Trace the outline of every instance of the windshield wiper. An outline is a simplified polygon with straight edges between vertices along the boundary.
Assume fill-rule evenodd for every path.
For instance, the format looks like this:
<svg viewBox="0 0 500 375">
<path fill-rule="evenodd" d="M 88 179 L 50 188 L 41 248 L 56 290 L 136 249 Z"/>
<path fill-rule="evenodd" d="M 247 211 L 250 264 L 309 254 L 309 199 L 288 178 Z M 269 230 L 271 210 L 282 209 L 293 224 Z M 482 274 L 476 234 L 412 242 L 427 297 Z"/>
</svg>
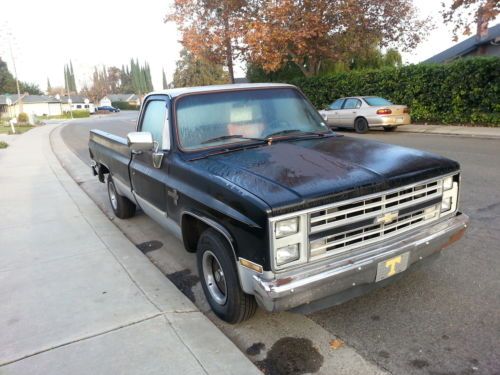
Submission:
<svg viewBox="0 0 500 375">
<path fill-rule="evenodd" d="M 286 129 L 288 130 L 283 130 L 279 131 L 269 134 L 266 136 L 266 140 L 270 140 L 271 139 L 275 136 L 285 135 L 295 133 L 297 133 L 297 135 L 314 135 L 323 136 L 328 133 L 319 132 L 307 131 L 303 131 L 300 129 Z"/>
<path fill-rule="evenodd" d="M 240 139 L 253 140 L 262 142 L 267 140 L 266 139 L 249 137 L 244 136 L 240 134 L 236 134 L 234 135 L 225 135 L 209 139 L 202 142 L 201 143 L 201 144 L 205 144 L 224 140 L 229 139 L 233 139 L 235 138 Z"/>
</svg>

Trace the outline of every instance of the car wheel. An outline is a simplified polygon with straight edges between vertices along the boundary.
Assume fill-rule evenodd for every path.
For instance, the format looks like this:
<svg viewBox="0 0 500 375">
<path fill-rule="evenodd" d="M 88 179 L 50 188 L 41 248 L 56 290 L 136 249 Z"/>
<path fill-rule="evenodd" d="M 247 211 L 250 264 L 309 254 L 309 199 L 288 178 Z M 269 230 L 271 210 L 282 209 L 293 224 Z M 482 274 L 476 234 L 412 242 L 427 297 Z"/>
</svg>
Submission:
<svg viewBox="0 0 500 375">
<path fill-rule="evenodd" d="M 358 133 L 366 133 L 369 129 L 368 122 L 363 118 L 359 118 L 357 119 L 356 120 L 354 126 L 355 131 Z"/>
<path fill-rule="evenodd" d="M 116 216 L 121 219 L 126 219 L 134 216 L 136 209 L 136 205 L 126 197 L 119 195 L 116 189 L 116 187 L 110 175 L 108 175 L 107 183 L 108 187 L 108 194 L 111 206 L 115 215 Z"/>
<path fill-rule="evenodd" d="M 254 297 L 243 292 L 239 283 L 234 257 L 231 249 L 226 239 L 213 229 L 209 228 L 203 232 L 198 242 L 197 249 L 197 262 L 198 270 L 205 296 L 215 314 L 221 319 L 232 324 L 241 322 L 248 319 L 254 315 L 257 307 L 256 302 Z"/>
<path fill-rule="evenodd" d="M 395 126 L 385 126 L 383 127 L 384 131 L 389 132 L 395 131 L 397 127 Z"/>
</svg>

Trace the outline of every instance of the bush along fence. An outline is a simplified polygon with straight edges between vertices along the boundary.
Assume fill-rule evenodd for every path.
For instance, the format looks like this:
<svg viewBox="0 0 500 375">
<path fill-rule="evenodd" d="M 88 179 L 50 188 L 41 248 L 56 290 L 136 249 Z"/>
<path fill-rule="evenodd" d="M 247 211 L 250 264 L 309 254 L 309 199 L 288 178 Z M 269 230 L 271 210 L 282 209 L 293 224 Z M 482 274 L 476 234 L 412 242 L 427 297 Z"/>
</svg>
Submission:
<svg viewBox="0 0 500 375">
<path fill-rule="evenodd" d="M 477 57 L 461 59 L 447 64 L 425 64 L 411 65 L 398 68 L 387 68 L 378 70 L 345 72 L 326 76 L 296 79 L 289 82 L 300 87 L 318 109 L 324 108 L 339 97 L 376 95 L 384 97 L 398 104 L 405 104 L 410 107 L 413 123 L 476 124 L 500 126 L 500 57 Z"/>
<path fill-rule="evenodd" d="M 118 101 L 116 102 L 112 102 L 112 106 L 121 110 L 139 110 L 140 108 L 140 106 L 133 105 L 127 102 L 122 101 Z"/>
</svg>

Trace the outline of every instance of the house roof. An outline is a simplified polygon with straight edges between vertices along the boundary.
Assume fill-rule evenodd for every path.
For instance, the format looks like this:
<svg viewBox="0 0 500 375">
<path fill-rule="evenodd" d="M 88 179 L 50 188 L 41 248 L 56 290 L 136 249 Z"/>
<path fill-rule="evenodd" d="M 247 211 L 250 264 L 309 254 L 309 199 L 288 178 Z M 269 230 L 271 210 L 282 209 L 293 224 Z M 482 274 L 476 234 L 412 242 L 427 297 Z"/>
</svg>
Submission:
<svg viewBox="0 0 500 375">
<path fill-rule="evenodd" d="M 423 62 L 427 63 L 440 63 L 452 60 L 457 58 L 468 54 L 476 49 L 481 45 L 488 44 L 493 41 L 497 38 L 500 38 L 500 24 L 495 25 L 495 26 L 488 28 L 486 36 L 481 37 L 473 36 L 461 42 L 456 44 L 450 48 L 441 52 Z"/>
<path fill-rule="evenodd" d="M 22 101 L 24 104 L 47 103 L 60 103 L 60 101 L 54 97 L 53 96 L 41 95 L 31 95 L 23 94 L 25 95 L 21 95 Z M 17 94 L 15 95 L 0 95 L 0 104 L 6 104 L 6 99 L 7 97 L 11 98 L 12 102 L 12 104 L 16 104 L 17 103 L 19 98 Z"/>
<path fill-rule="evenodd" d="M 236 84 L 214 85 L 209 86 L 187 87 L 169 89 L 153 92 L 148 95 L 161 94 L 168 95 L 173 98 L 184 94 L 207 92 L 239 90 L 244 89 L 267 88 L 292 87 L 296 87 L 288 84 L 274 83 L 248 83 L 244 84 Z"/>
<path fill-rule="evenodd" d="M 60 101 L 65 104 L 68 103 L 68 99 L 71 98 L 73 104 L 76 103 L 84 103 L 86 98 L 85 96 L 79 95 L 70 95 L 69 97 L 67 96 L 62 96 L 60 97 Z M 90 103 L 90 100 L 89 101 Z"/>
<path fill-rule="evenodd" d="M 132 94 L 111 94 L 107 95 L 102 99 L 107 98 L 112 102 L 125 102 L 138 99 L 138 97 L 136 94 L 130 93 Z"/>
</svg>

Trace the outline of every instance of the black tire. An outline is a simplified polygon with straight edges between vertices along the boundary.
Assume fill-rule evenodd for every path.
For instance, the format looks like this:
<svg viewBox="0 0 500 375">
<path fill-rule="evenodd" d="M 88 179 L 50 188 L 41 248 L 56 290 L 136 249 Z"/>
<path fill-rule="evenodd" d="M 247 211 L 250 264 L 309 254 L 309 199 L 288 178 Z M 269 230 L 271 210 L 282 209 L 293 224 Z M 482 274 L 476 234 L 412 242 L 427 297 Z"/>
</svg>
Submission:
<svg viewBox="0 0 500 375">
<path fill-rule="evenodd" d="M 396 130 L 397 127 L 395 126 L 385 126 L 383 127 L 384 131 L 388 132 L 392 132 Z"/>
<path fill-rule="evenodd" d="M 136 211 L 136 205 L 126 197 L 119 195 L 117 191 L 111 175 L 108 175 L 107 183 L 108 189 L 108 197 L 115 216 L 121 219 L 126 219 L 134 216 Z"/>
<path fill-rule="evenodd" d="M 197 247 L 197 263 L 199 275 L 205 296 L 215 314 L 221 319 L 232 324 L 238 323 L 246 320 L 252 317 L 256 311 L 257 305 L 254 297 L 243 292 L 240 286 L 232 250 L 226 239 L 220 233 L 210 228 L 204 231 L 200 237 Z"/>
<path fill-rule="evenodd" d="M 359 118 L 355 120 L 354 128 L 356 132 L 361 134 L 366 133 L 369 129 L 368 123 L 366 119 L 362 118 Z"/>
</svg>

